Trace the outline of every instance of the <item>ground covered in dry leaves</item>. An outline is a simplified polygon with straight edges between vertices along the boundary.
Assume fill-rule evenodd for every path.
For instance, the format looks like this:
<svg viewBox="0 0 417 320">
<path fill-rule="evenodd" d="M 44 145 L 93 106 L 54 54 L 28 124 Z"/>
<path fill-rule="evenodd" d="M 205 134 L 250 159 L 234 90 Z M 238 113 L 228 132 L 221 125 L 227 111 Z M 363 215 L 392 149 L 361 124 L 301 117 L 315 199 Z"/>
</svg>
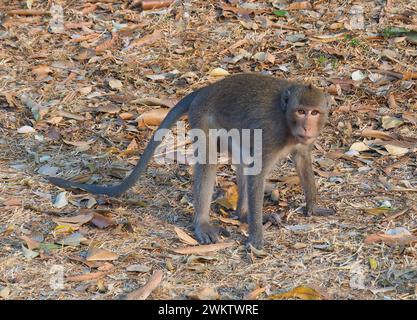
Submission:
<svg viewBox="0 0 417 320">
<path fill-rule="evenodd" d="M 234 299 L 300 298 L 349 299 L 417 299 L 416 190 L 417 101 L 416 94 L 417 64 L 417 7 L 415 1 L 398 0 L 354 1 L 157 1 L 161 8 L 149 8 L 148 2 L 115 0 L 29 1 L 4 0 L 0 9 L 0 299 L 117 299 L 131 293 L 130 298 L 170 299 L 207 298 Z M 270 179 L 265 198 L 265 212 L 280 212 L 283 226 L 265 225 L 265 252 L 246 251 L 243 245 L 248 229 L 231 218 L 236 200 L 234 171 L 228 166 L 220 166 L 211 217 L 214 223 L 227 229 L 231 235 L 214 248 L 196 247 L 192 238 L 191 167 L 179 164 L 161 165 L 152 162 L 137 186 L 118 199 L 90 195 L 80 191 L 65 191 L 47 183 L 43 176 L 52 175 L 103 184 L 119 182 L 135 164 L 157 124 L 169 108 L 184 95 L 225 75 L 241 72 L 263 72 L 279 77 L 308 81 L 328 91 L 333 105 L 329 123 L 314 149 L 314 163 L 321 204 L 338 210 L 336 216 L 304 218 L 299 212 L 304 200 L 290 159 L 281 160 Z"/>
</svg>

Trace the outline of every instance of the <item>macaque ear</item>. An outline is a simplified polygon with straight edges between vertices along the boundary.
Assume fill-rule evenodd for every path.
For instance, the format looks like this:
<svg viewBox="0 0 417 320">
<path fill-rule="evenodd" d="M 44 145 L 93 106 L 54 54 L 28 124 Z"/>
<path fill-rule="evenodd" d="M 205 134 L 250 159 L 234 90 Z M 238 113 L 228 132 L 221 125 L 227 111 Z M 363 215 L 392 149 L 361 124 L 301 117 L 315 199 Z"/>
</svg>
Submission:
<svg viewBox="0 0 417 320">
<path fill-rule="evenodd" d="M 285 90 L 284 90 L 281 95 L 281 107 L 285 112 L 287 109 L 291 92 L 289 88 Z"/>
</svg>

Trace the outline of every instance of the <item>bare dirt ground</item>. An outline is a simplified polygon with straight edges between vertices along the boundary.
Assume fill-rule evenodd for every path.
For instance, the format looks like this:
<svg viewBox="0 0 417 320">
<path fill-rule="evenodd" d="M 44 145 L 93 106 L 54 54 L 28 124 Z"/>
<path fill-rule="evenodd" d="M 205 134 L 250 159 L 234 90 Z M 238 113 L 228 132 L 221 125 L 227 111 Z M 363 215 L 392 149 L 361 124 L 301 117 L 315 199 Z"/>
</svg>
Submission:
<svg viewBox="0 0 417 320">
<path fill-rule="evenodd" d="M 0 8 L 0 299 L 116 299 L 144 285 L 155 270 L 162 270 L 162 280 L 150 294 L 149 299 L 183 299 L 192 297 L 230 299 L 284 297 L 276 294 L 289 292 L 286 297 L 337 299 L 417 299 L 417 177 L 416 155 L 417 135 L 416 57 L 417 5 L 415 1 L 244 1 L 174 1 L 170 6 L 142 11 L 127 1 L 20 1 L 4 0 Z M 165 111 L 188 92 L 217 80 L 223 73 L 264 72 L 279 77 L 308 81 L 331 93 L 332 110 L 329 122 L 314 149 L 314 163 L 321 205 L 336 208 L 336 216 L 306 218 L 297 212 L 304 200 L 291 160 L 286 158 L 276 165 L 265 198 L 265 212 L 280 212 L 284 222 L 280 228 L 266 224 L 264 253 L 245 251 L 246 226 L 230 220 L 233 215 L 233 196 L 234 172 L 229 166 L 220 166 L 211 219 L 231 233 L 221 241 L 232 243 L 229 247 L 208 253 L 181 254 L 172 250 L 189 246 L 185 237 L 176 233 L 174 226 L 192 235 L 191 168 L 182 164 L 158 165 L 153 161 L 137 185 L 119 199 L 88 195 L 81 191 L 65 191 L 49 184 L 43 177 L 51 175 L 103 184 L 119 182 L 136 162 L 155 128 L 146 111 L 153 110 Z M 60 7 L 63 11 L 63 21 L 59 17 Z M 76 217 L 68 222 L 62 217 Z"/>
</svg>

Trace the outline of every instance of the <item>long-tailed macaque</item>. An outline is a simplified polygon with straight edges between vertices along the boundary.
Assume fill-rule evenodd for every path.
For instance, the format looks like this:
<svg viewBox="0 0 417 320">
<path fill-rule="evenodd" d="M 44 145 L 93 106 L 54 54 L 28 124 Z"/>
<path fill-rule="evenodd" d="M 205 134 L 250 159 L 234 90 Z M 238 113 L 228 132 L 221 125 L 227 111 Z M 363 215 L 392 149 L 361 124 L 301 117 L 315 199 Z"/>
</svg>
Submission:
<svg viewBox="0 0 417 320">
<path fill-rule="evenodd" d="M 277 160 L 289 154 L 293 157 L 306 199 L 305 215 L 332 215 L 333 210 L 316 207 L 316 189 L 311 159 L 311 150 L 313 143 L 318 136 L 327 119 L 329 110 L 325 94 L 320 90 L 310 85 L 297 83 L 285 80 L 280 80 L 270 76 L 255 74 L 238 74 L 226 78 L 189 94 L 170 110 L 158 129 L 168 129 L 182 116 L 188 112 L 190 127 L 200 129 L 209 136 L 209 129 L 239 129 L 262 130 L 260 158 L 262 162 L 261 168 L 257 174 L 248 174 L 244 171 L 251 166 L 244 163 L 237 165 L 237 181 L 239 192 L 237 211 L 239 218 L 249 223 L 249 236 L 248 243 L 259 249 L 263 247 L 263 224 L 262 213 L 265 179 Z M 195 234 L 199 242 L 204 244 L 217 242 L 219 229 L 209 224 L 209 214 L 216 173 L 216 164 L 204 163 L 196 163 L 194 170 L 194 203 L 195 215 L 194 222 Z M 48 180 L 58 186 L 65 188 L 79 188 L 94 194 L 103 194 L 111 196 L 119 196 L 134 185 L 141 175 L 161 141 L 156 139 L 154 134 L 133 171 L 120 184 L 112 186 L 103 186 L 77 183 L 53 177 Z M 241 147 L 241 156 L 244 151 L 254 154 L 253 144 Z"/>
</svg>

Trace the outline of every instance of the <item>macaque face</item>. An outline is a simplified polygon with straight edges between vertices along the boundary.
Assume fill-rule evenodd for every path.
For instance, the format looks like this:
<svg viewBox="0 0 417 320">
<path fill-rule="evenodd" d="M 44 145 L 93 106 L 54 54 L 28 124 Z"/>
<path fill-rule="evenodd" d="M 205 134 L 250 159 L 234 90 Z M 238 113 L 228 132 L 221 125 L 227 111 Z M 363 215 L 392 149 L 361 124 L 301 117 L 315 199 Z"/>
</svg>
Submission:
<svg viewBox="0 0 417 320">
<path fill-rule="evenodd" d="M 328 114 L 328 106 L 325 94 L 316 88 L 310 86 L 306 86 L 295 90 L 288 89 L 284 92 L 282 101 L 286 115 L 287 123 L 291 134 L 298 143 L 305 145 L 312 144 L 319 135 L 326 121 Z"/>
<path fill-rule="evenodd" d="M 324 124 L 322 120 L 324 116 L 321 111 L 321 108 L 309 107 L 304 106 L 300 105 L 299 107 L 294 109 L 292 116 L 294 125 L 291 129 L 292 134 L 297 141 L 302 144 L 306 145 L 310 144 L 314 142 L 318 136 L 323 125 Z"/>
</svg>

